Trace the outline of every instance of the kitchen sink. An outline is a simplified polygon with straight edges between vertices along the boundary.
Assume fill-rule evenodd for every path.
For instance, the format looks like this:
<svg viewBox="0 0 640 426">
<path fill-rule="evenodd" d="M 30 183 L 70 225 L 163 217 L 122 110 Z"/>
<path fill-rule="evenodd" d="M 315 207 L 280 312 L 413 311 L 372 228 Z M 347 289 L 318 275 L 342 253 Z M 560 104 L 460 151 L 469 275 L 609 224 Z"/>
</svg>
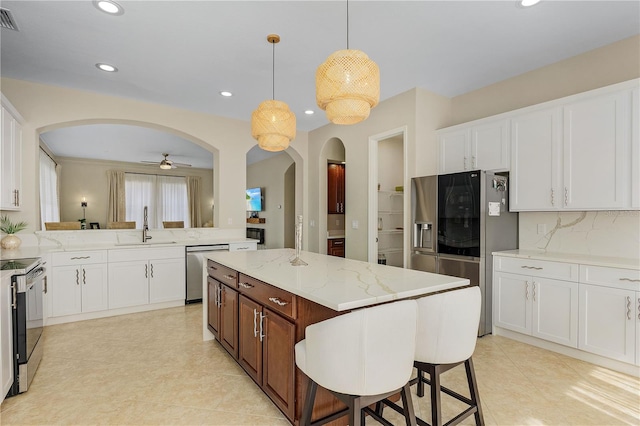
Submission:
<svg viewBox="0 0 640 426">
<path fill-rule="evenodd" d="M 144 246 L 159 245 L 176 244 L 176 241 L 157 241 L 153 242 L 144 242 L 146 243 L 140 242 L 122 243 L 118 243 L 114 245 L 116 246 Z"/>
</svg>

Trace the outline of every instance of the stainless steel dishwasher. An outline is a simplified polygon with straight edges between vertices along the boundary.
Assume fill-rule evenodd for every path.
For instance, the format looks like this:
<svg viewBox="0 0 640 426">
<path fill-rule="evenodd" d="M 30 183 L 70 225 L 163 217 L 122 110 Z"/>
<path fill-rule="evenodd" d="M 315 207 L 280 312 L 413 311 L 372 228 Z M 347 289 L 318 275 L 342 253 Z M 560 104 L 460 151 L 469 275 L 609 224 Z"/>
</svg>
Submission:
<svg viewBox="0 0 640 426">
<path fill-rule="evenodd" d="M 217 244 L 215 245 L 186 246 L 186 304 L 202 302 L 203 294 L 203 264 L 205 260 L 204 256 L 208 253 L 216 251 L 229 251 L 229 244 Z"/>
</svg>

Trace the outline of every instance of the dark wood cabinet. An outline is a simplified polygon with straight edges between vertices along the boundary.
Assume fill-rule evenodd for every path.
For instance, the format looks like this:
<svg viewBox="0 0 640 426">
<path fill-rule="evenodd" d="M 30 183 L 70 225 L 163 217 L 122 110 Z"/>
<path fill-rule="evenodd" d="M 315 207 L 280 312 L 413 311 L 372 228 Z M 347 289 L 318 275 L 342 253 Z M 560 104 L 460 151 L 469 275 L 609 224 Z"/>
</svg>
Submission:
<svg viewBox="0 0 640 426">
<path fill-rule="evenodd" d="M 252 379 L 261 386 L 262 382 L 262 344 L 258 332 L 260 318 L 259 315 L 262 315 L 262 306 L 241 294 L 239 300 L 239 353 L 238 362 Z"/>
<path fill-rule="evenodd" d="M 221 298 L 220 319 L 220 324 L 219 341 L 224 348 L 237 359 L 238 357 L 238 292 L 225 285 L 221 285 Z"/>
<path fill-rule="evenodd" d="M 208 276 L 208 293 L 207 297 L 208 305 L 208 328 L 214 335 L 217 341 L 219 339 L 220 308 L 219 301 L 219 297 L 220 283 L 214 279 Z"/>
<path fill-rule="evenodd" d="M 327 254 L 331 256 L 345 257 L 345 238 L 333 238 L 327 240 L 328 242 Z"/>
<path fill-rule="evenodd" d="M 294 353 L 295 339 L 295 325 L 269 309 L 264 307 L 263 327 L 264 331 L 263 344 L 263 374 L 262 387 L 265 392 L 284 413 L 288 418 L 293 419 L 295 412 L 294 386 L 295 370 L 295 357 Z"/>
<path fill-rule="evenodd" d="M 345 214 L 345 164 L 334 164 L 332 163 L 328 165 L 327 175 L 328 177 L 328 185 L 327 189 L 328 197 L 327 205 L 329 214 Z"/>
<path fill-rule="evenodd" d="M 299 422 L 308 379 L 296 368 L 294 347 L 296 343 L 304 338 L 304 331 L 307 325 L 335 316 L 337 312 L 298 297 L 284 290 L 237 272 L 212 261 L 208 261 L 208 328 L 216 336 L 216 340 L 233 356 L 245 371 L 294 425 Z M 344 405 L 324 389 L 319 389 L 312 418 L 317 419 L 343 409 Z"/>
</svg>

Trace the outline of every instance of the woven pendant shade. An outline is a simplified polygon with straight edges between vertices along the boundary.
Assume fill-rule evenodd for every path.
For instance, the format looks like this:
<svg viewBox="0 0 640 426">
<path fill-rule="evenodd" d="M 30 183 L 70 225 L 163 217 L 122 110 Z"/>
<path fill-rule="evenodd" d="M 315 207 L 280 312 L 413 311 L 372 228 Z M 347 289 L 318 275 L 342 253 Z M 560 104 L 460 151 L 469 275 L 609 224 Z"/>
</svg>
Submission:
<svg viewBox="0 0 640 426">
<path fill-rule="evenodd" d="M 267 151 L 277 152 L 287 149 L 291 141 L 295 138 L 296 132 L 296 117 L 285 102 L 275 100 L 275 44 L 279 43 L 280 39 L 279 35 L 270 33 L 267 37 L 267 41 L 272 44 L 273 52 L 273 70 L 272 79 L 273 99 L 261 102 L 256 110 L 252 112 L 251 127 L 252 137 L 257 140 L 260 148 Z"/>
<path fill-rule="evenodd" d="M 296 131 L 296 117 L 285 102 L 274 100 L 268 100 L 260 103 L 258 107 L 252 114 L 251 128 L 252 132 L 252 137 L 256 139 L 260 148 L 267 151 L 281 151 L 287 149 L 291 140 L 295 139 Z"/>
<path fill-rule="evenodd" d="M 346 125 L 358 123 L 368 118 L 371 109 L 379 103 L 380 80 L 379 67 L 363 51 L 348 49 L 337 51 L 332 54 L 317 68 L 316 77 L 316 100 L 319 107 L 326 111 L 327 118 L 333 123 Z"/>
</svg>

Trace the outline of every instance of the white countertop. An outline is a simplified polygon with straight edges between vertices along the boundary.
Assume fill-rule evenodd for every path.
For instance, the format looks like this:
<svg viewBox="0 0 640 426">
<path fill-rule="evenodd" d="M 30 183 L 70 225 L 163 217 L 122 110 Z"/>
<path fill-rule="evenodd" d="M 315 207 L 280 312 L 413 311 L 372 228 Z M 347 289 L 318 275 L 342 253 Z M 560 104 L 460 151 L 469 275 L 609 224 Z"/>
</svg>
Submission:
<svg viewBox="0 0 640 426">
<path fill-rule="evenodd" d="M 293 267 L 290 262 L 295 253 L 293 249 L 274 249 L 248 252 L 217 252 L 206 255 L 208 258 L 235 270 L 289 292 L 337 311 L 344 311 L 400 299 L 408 298 L 468 285 L 470 280 L 407 269 L 324 255 L 303 251 L 299 257 L 309 265 Z"/>
<path fill-rule="evenodd" d="M 522 258 L 569 263 L 573 263 L 589 265 L 640 270 L 640 259 L 601 256 L 581 255 L 562 253 L 538 251 L 539 250 L 511 250 L 507 251 L 492 252 L 493 256 L 501 256 Z"/>
</svg>

